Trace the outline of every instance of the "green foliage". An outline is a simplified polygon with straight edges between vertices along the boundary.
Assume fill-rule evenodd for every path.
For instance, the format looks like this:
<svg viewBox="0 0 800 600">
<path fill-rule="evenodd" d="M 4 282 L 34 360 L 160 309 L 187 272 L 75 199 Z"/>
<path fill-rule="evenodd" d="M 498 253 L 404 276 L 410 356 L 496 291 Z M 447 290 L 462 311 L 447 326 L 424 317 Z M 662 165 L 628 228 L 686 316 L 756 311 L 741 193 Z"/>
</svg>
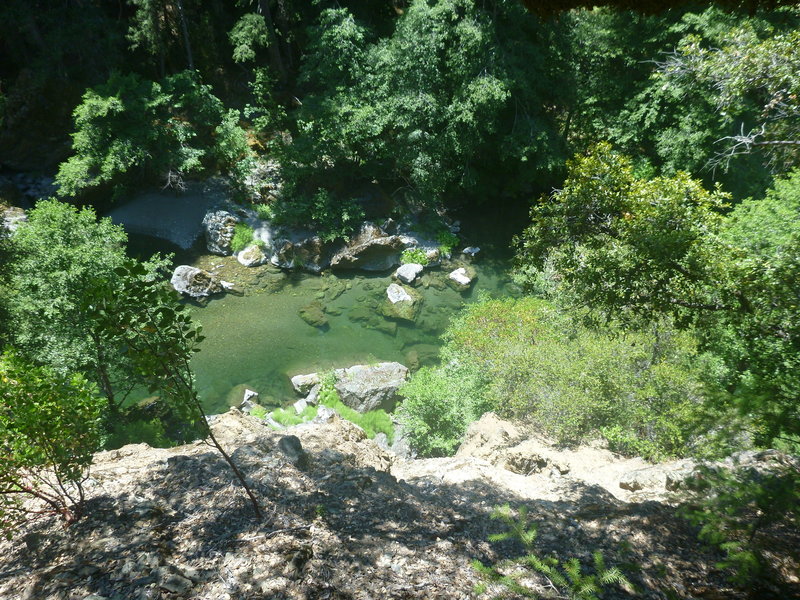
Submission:
<svg viewBox="0 0 800 600">
<path fill-rule="evenodd" d="M 146 266 L 134 260 L 128 260 L 115 269 L 118 285 L 110 286 L 108 282 L 98 281 L 85 292 L 91 320 L 103 347 L 117 349 L 127 357 L 135 372 L 151 392 L 158 392 L 173 414 L 181 418 L 185 428 L 182 433 L 188 438 L 194 437 L 198 431 L 206 435 L 234 472 L 251 501 L 255 514 L 260 518 L 261 512 L 258 503 L 242 474 L 219 443 L 209 425 L 198 395 L 190 361 L 203 339 L 201 326 L 193 322 L 186 307 L 180 303 L 178 295 L 166 282 L 149 277 Z"/>
<path fill-rule="evenodd" d="M 770 30 L 763 40 L 763 32 L 748 21 L 727 31 L 714 47 L 708 47 L 700 36 L 689 35 L 682 39 L 676 54 L 663 66 L 662 73 L 670 83 L 684 82 L 688 85 L 701 85 L 713 89 L 716 107 L 725 123 L 732 125 L 732 137 L 720 141 L 727 145 L 714 162 L 726 165 L 737 154 L 745 154 L 757 149 L 765 151 L 773 168 L 780 172 L 798 164 L 797 144 L 800 133 L 797 123 L 800 107 L 797 99 L 800 89 L 800 34 L 796 29 L 783 32 Z"/>
<path fill-rule="evenodd" d="M 390 417 L 384 410 L 380 409 L 361 413 L 343 404 L 339 395 L 335 388 L 336 378 L 332 371 L 322 374 L 318 399 L 318 403 L 336 411 L 339 416 L 361 427 L 370 439 L 374 438 L 377 433 L 385 433 L 390 444 L 394 436 L 394 426 Z"/>
<path fill-rule="evenodd" d="M 796 578 L 800 573 L 800 553 L 783 539 L 786 531 L 800 529 L 800 476 L 795 465 L 784 464 L 772 472 L 759 473 L 754 470 L 740 467 L 729 471 L 707 469 L 692 481 L 691 496 L 681 510 L 682 514 L 700 529 L 700 538 L 709 544 L 718 547 L 726 556 L 717 566 L 733 570 L 732 578 L 735 582 L 752 586 L 757 579 L 778 582 L 787 576 Z M 782 575 L 774 572 L 774 561 L 767 555 L 776 553 L 787 558 L 786 565 L 794 564 L 794 568 Z"/>
<path fill-rule="evenodd" d="M 484 165 L 483 148 L 517 177 L 530 181 L 553 154 L 549 143 L 554 133 L 550 117 L 538 108 L 543 104 L 542 92 L 547 89 L 549 40 L 542 40 L 537 21 L 526 18 L 516 3 L 498 3 L 486 8 L 470 0 L 448 0 L 434 3 L 423 0 L 410 2 L 388 36 L 380 37 L 345 8 L 324 10 L 310 34 L 310 42 L 300 78 L 314 87 L 298 115 L 298 136 L 287 152 L 290 162 L 304 166 L 291 176 L 296 180 L 328 181 L 366 178 L 397 181 L 416 192 L 420 199 L 435 203 L 445 195 L 465 188 L 472 189 L 480 178 L 488 188 L 489 170 L 493 171 L 491 188 L 497 188 L 497 164 Z M 512 91 L 518 93 L 519 102 L 511 104 Z"/>
<path fill-rule="evenodd" d="M 260 419 L 264 419 L 267 417 L 268 413 L 267 409 L 260 405 L 255 405 L 249 412 L 250 415 L 256 418 Z"/>
<path fill-rule="evenodd" d="M 233 237 L 231 241 L 231 248 L 234 253 L 240 252 L 254 243 L 254 230 L 248 225 L 244 223 L 236 223 Z"/>
<path fill-rule="evenodd" d="M 560 279 L 561 288 L 577 303 L 590 306 L 596 314 L 628 324 L 656 322 L 668 315 L 680 328 L 693 327 L 700 339 L 701 349 L 713 351 L 725 361 L 730 375 L 726 385 L 734 390 L 742 413 L 756 424 L 757 443 L 768 444 L 778 435 L 799 436 L 796 398 L 799 392 L 800 338 L 796 286 L 800 269 L 800 222 L 797 195 L 800 179 L 795 175 L 777 184 L 759 209 L 757 201 L 745 201 L 726 218 L 723 213 L 725 196 L 718 190 L 710 193 L 685 175 L 644 181 L 632 177 L 630 162 L 601 144 L 588 157 L 580 157 L 570 164 L 570 175 L 561 191 L 531 209 L 532 223 L 519 241 L 519 263 L 540 270 L 549 260 Z"/>
<path fill-rule="evenodd" d="M 253 204 L 252 207 L 255 211 L 259 219 L 264 220 L 270 221 L 274 219 L 274 211 L 271 205 L 263 203 L 259 203 L 257 204 Z"/>
<path fill-rule="evenodd" d="M 278 408 L 271 413 L 273 420 L 282 425 L 287 427 L 300 424 L 309 421 L 316 417 L 317 411 L 317 407 L 309 405 L 305 407 L 299 415 L 293 407 L 285 408 Z M 253 411 L 251 414 L 255 414 Z"/>
<path fill-rule="evenodd" d="M 352 199 L 344 199 L 322 188 L 318 189 L 311 196 L 302 194 L 295 195 L 290 187 L 275 205 L 275 222 L 303 226 L 312 224 L 324 241 L 332 241 L 338 239 L 346 239 L 363 220 L 365 211 Z"/>
<path fill-rule="evenodd" d="M 451 324 L 445 335 L 446 351 L 453 352 L 485 378 L 482 393 L 488 406 L 504 415 L 530 423 L 562 443 L 578 443 L 601 433 L 617 451 L 654 460 L 696 452 L 712 451 L 712 446 L 701 434 L 719 423 L 703 425 L 706 409 L 703 402 L 711 393 L 723 395 L 720 382 L 726 372 L 713 356 L 699 353 L 692 335 L 677 332 L 665 322 L 655 324 L 648 330 L 626 332 L 612 323 L 601 330 L 584 324 L 580 314 L 562 310 L 535 298 L 484 301 L 468 306 Z M 458 380 L 458 376 L 448 377 L 446 369 L 436 387 L 447 390 Z M 727 448 L 724 444 L 713 451 L 722 452 Z M 453 401 L 463 394 L 453 391 Z"/>
<path fill-rule="evenodd" d="M 95 394 L 95 389 L 83 376 L 76 374 L 60 374 L 46 367 L 37 367 L 10 353 L 0 356 L 0 479 L 0 532 L 39 514 L 56 514 L 69 524 L 80 515 L 83 499 L 82 482 L 94 452 L 99 449 L 102 439 L 102 413 L 105 401 Z M 29 511 L 23 508 L 21 495 L 38 499 L 46 507 L 41 511 Z"/>
<path fill-rule="evenodd" d="M 429 261 L 427 256 L 424 250 L 420 248 L 407 248 L 402 251 L 400 259 L 401 264 L 418 264 L 424 266 L 428 265 Z"/>
<path fill-rule="evenodd" d="M 74 196 L 101 185 L 107 184 L 123 186 L 142 177 L 163 176 L 169 186 L 182 188 L 184 176 L 200 173 L 217 159 L 235 176 L 242 177 L 249 153 L 244 134 L 238 126 L 238 111 L 226 111 L 221 101 L 212 94 L 209 86 L 201 84 L 195 74 L 187 71 L 168 77 L 161 83 L 145 80 L 134 74 L 113 73 L 107 82 L 87 91 L 74 113 L 75 129 L 73 144 L 75 155 L 61 165 L 56 180 L 61 196 Z"/>
<path fill-rule="evenodd" d="M 399 393 L 404 399 L 396 413 L 411 446 L 420 456 L 448 456 L 453 454 L 461 442 L 469 424 L 478 418 L 492 406 L 486 401 L 485 380 L 480 368 L 473 362 L 467 353 L 460 355 L 443 351 L 443 365 L 439 367 L 424 367 L 412 376 L 409 382 L 400 388 Z"/>
<path fill-rule="evenodd" d="M 269 32 L 263 15 L 252 13 L 247 13 L 238 20 L 229 34 L 230 43 L 233 47 L 233 58 L 235 62 L 240 63 L 254 60 L 258 49 L 267 47 L 270 42 Z"/>
<path fill-rule="evenodd" d="M 437 240 L 440 245 L 439 248 L 441 253 L 445 255 L 450 255 L 459 242 L 459 238 L 454 234 L 448 230 L 442 230 L 437 235 Z"/>
<path fill-rule="evenodd" d="M 121 283 L 116 271 L 125 261 L 124 245 L 126 238 L 124 231 L 108 219 L 97 220 L 91 208 L 77 209 L 71 205 L 53 200 L 40 201 L 29 214 L 28 222 L 21 226 L 12 239 L 14 258 L 10 267 L 10 288 L 14 290 L 9 299 L 10 311 L 15 323 L 11 338 L 14 345 L 24 357 L 35 363 L 48 366 L 63 374 L 74 372 L 91 373 L 112 409 L 121 405 L 130 391 L 142 381 L 121 348 L 105 346 L 95 326 L 86 298 L 87 291 L 102 281 L 111 294 Z M 152 280 L 166 264 L 165 260 L 157 256 L 143 264 L 142 280 Z"/>
<path fill-rule="evenodd" d="M 525 505 L 519 508 L 519 517 L 515 519 L 509 506 L 505 505 L 494 510 L 491 517 L 502 521 L 509 528 L 506 532 L 489 536 L 490 541 L 516 540 L 524 546 L 526 556 L 505 560 L 496 565 L 488 566 L 476 560 L 472 565 L 487 583 L 502 589 L 494 598 L 519 597 L 530 598 L 549 597 L 544 591 L 549 586 L 570 600 L 598 600 L 606 587 L 613 585 L 622 587 L 630 593 L 634 587 L 617 567 L 608 568 L 600 550 L 593 553 L 593 573 L 586 573 L 577 557 L 561 561 L 555 556 L 540 557 L 535 552 L 535 542 L 538 531 L 537 523 L 531 523 Z M 530 578 L 532 574 L 539 574 L 547 584 L 533 587 L 522 581 Z M 487 591 L 485 584 L 480 591 Z"/>
</svg>

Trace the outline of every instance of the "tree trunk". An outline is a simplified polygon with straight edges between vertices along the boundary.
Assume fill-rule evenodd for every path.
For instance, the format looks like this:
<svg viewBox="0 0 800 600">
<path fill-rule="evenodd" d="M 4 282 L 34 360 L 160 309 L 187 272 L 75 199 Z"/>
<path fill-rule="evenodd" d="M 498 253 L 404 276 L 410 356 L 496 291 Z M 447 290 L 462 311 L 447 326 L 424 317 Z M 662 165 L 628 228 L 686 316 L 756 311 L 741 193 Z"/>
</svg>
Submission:
<svg viewBox="0 0 800 600">
<path fill-rule="evenodd" d="M 195 69 L 192 50 L 191 47 L 188 29 L 183 6 L 183 0 L 177 0 L 177 6 L 179 14 L 179 18 L 184 41 L 185 50 L 186 50 L 188 66 L 190 70 L 194 71 Z"/>
</svg>

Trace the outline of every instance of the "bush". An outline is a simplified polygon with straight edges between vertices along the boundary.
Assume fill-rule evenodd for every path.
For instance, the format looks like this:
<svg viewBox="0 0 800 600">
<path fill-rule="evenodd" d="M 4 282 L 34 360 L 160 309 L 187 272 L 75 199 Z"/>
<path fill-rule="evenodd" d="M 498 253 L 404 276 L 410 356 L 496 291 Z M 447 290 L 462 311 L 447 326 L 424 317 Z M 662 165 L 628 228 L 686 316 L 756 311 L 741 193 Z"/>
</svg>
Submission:
<svg viewBox="0 0 800 600">
<path fill-rule="evenodd" d="M 235 228 L 234 235 L 231 241 L 231 248 L 234 253 L 238 253 L 254 243 L 253 234 L 254 236 L 254 230 L 248 225 L 244 223 L 236 223 Z"/>
<path fill-rule="evenodd" d="M 447 456 L 452 454 L 460 443 L 469 424 L 491 408 L 485 397 L 486 384 L 478 367 L 468 356 L 445 355 L 442 367 L 425 367 L 412 376 L 411 380 L 399 390 L 404 399 L 396 413 L 411 446 L 420 456 Z"/>
<path fill-rule="evenodd" d="M 424 266 L 428 265 L 429 261 L 425 251 L 420 248 L 407 248 L 401 253 L 401 257 L 400 259 L 402 264 L 418 264 Z"/>
<path fill-rule="evenodd" d="M 704 402 L 711 389 L 716 394 L 724 394 L 718 383 L 725 371 L 712 356 L 699 353 L 691 334 L 674 332 L 665 322 L 647 332 L 625 333 L 611 323 L 602 331 L 584 325 L 577 314 L 564 312 L 541 300 L 525 298 L 485 301 L 470 306 L 453 322 L 445 335 L 446 349 L 486 376 L 485 405 L 505 416 L 529 422 L 561 443 L 579 443 L 599 434 L 604 435 L 616 451 L 655 460 L 670 456 L 683 456 L 692 450 L 692 440 L 703 430 Z M 421 381 L 416 385 L 434 388 L 441 394 L 460 384 L 461 374 L 440 371 L 439 380 Z M 441 409 L 458 400 L 458 394 L 453 394 Z M 713 447 L 723 453 L 725 448 Z"/>
<path fill-rule="evenodd" d="M 317 412 L 317 407 L 308 405 L 302 412 L 298 414 L 293 407 L 285 408 L 278 408 L 272 412 L 272 419 L 283 426 L 287 427 L 309 421 L 315 417 Z M 256 416 L 254 412 L 250 413 Z"/>
<path fill-rule="evenodd" d="M 437 235 L 437 240 L 440 245 L 439 248 L 441 253 L 445 255 L 450 255 L 459 242 L 459 238 L 454 234 L 448 230 L 442 230 Z"/>
<path fill-rule="evenodd" d="M 11 354 L 0 355 L 0 448 L 2 452 L 0 463 L 0 531 L 9 529 L 34 515 L 56 514 L 69 524 L 80 516 L 83 500 L 82 482 L 94 452 L 99 449 L 102 439 L 102 412 L 106 402 L 95 393 L 95 388 L 81 375 L 61 375 L 49 368 L 33 366 Z M 32 512 L 23 506 L 21 495 L 36 498 L 45 506 Z"/>
</svg>

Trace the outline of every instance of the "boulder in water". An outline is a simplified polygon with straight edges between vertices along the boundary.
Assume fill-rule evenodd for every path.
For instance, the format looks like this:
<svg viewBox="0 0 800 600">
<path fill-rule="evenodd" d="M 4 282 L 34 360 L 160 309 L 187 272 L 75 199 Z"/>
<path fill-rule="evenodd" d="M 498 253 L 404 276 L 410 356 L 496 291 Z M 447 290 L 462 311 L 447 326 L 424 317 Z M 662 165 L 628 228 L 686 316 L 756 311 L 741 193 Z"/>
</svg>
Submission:
<svg viewBox="0 0 800 600">
<path fill-rule="evenodd" d="M 251 267 L 259 266 L 267 262 L 268 258 L 257 244 L 253 244 L 238 253 L 236 257 L 238 262 L 244 266 Z"/>
<path fill-rule="evenodd" d="M 404 287 L 395 283 L 391 283 L 387 289 L 387 299 L 381 306 L 381 313 L 387 318 L 413 322 L 415 321 L 421 308 L 422 298 L 414 289 Z"/>
<path fill-rule="evenodd" d="M 424 269 L 423 265 L 416 263 L 408 263 L 400 266 L 395 272 L 394 277 L 400 281 L 407 284 L 412 284 L 422 272 Z"/>
<path fill-rule="evenodd" d="M 179 265 L 174 271 L 170 281 L 171 284 L 176 291 L 194 298 L 200 298 L 223 292 L 226 288 L 226 282 L 222 281 L 207 271 L 188 265 Z"/>
<path fill-rule="evenodd" d="M 448 276 L 447 282 L 451 287 L 457 291 L 465 291 L 471 286 L 476 275 L 473 269 L 465 267 L 461 267 L 451 272 Z"/>
<path fill-rule="evenodd" d="M 231 242 L 235 232 L 235 226 L 240 220 L 230 212 L 222 210 L 207 212 L 202 222 L 204 229 L 208 251 L 215 254 L 224 255 L 232 255 Z"/>
</svg>

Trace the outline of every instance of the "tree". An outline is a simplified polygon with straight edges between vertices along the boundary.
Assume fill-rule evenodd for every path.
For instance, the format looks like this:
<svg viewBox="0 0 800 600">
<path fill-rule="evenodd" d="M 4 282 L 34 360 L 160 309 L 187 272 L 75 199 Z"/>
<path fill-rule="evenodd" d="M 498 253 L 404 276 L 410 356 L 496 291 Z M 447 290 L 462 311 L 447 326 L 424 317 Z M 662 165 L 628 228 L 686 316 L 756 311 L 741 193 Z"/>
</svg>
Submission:
<svg viewBox="0 0 800 600">
<path fill-rule="evenodd" d="M 82 482 L 94 452 L 99 449 L 102 437 L 101 418 L 105 402 L 95 392 L 95 388 L 80 374 L 60 374 L 49 368 L 34 366 L 12 353 L 0 354 L 0 466 L 0 531 L 12 528 L 21 521 L 54 513 L 68 524 L 80 517 L 84 495 Z M 40 500 L 40 506 L 31 506 L 25 502 L 27 496 Z"/>
<path fill-rule="evenodd" d="M 587 155 L 572 160 L 564 187 L 532 207 L 532 223 L 519 240 L 518 263 L 542 269 L 549 260 L 561 283 L 574 301 L 605 317 L 631 324 L 651 322 L 667 315 L 683 327 L 694 327 L 701 337 L 702 347 L 723 357 L 734 377 L 727 383 L 754 424 L 756 441 L 767 444 L 784 435 L 796 441 L 800 436 L 798 366 L 800 359 L 800 335 L 797 300 L 800 265 L 800 208 L 797 203 L 798 174 L 777 185 L 764 202 L 746 201 L 725 217 L 726 197 L 719 189 L 709 192 L 685 174 L 647 180 L 634 177 L 630 161 L 612 151 L 608 144 L 600 144 Z"/>
<path fill-rule="evenodd" d="M 113 224 L 108 218 L 97 220 L 92 208 L 79 209 L 52 199 L 40 202 L 30 211 L 28 221 L 21 225 L 11 240 L 15 256 L 10 266 L 10 313 L 14 325 L 10 335 L 13 344 L 26 359 L 36 364 L 45 365 L 63 375 L 76 372 L 88 373 L 97 383 L 113 412 L 120 407 L 131 390 L 139 383 L 125 357 L 106 346 L 96 333 L 85 304 L 85 293 L 98 279 L 107 280 L 111 286 L 116 280 L 114 273 L 124 262 L 126 236 L 121 227 Z M 145 265 L 150 276 L 165 263 L 156 257 Z"/>
<path fill-rule="evenodd" d="M 166 78 L 162 83 L 145 80 L 134 74 L 114 73 L 106 83 L 86 92 L 81 103 L 74 111 L 75 129 L 73 144 L 75 155 L 60 165 L 56 179 L 60 196 L 75 196 L 98 187 L 112 185 L 119 192 L 134 181 L 156 177 L 161 178 L 165 186 L 183 190 L 185 177 L 219 166 L 242 178 L 251 156 L 244 130 L 238 125 L 239 111 L 225 109 L 222 102 L 212 93 L 210 87 L 201 83 L 196 74 L 186 71 Z"/>
<path fill-rule="evenodd" d="M 800 157 L 800 60 L 800 30 L 773 33 L 762 40 L 756 28 L 745 25 L 727 31 L 720 46 L 708 48 L 698 36 L 686 36 L 676 51 L 661 66 L 661 71 L 668 82 L 687 81 L 691 84 L 711 86 L 715 93 L 716 107 L 726 122 L 739 130 L 718 140 L 726 146 L 710 163 L 714 166 L 723 166 L 727 169 L 732 158 L 758 150 L 763 151 L 774 171 L 783 172 L 797 164 Z"/>
<path fill-rule="evenodd" d="M 177 293 L 162 281 L 149 277 L 146 267 L 135 260 L 129 260 L 114 270 L 114 277 L 95 281 L 93 286 L 86 290 L 86 298 L 88 315 L 104 347 L 117 349 L 129 361 L 134 371 L 152 392 L 160 392 L 164 400 L 189 423 L 198 426 L 231 467 L 248 496 L 257 517 L 261 519 L 261 511 L 254 495 L 241 472 L 215 437 L 198 396 L 190 363 L 191 357 L 199 350 L 198 345 L 203 339 L 200 326 L 193 323 L 184 306 L 180 304 Z"/>
</svg>

